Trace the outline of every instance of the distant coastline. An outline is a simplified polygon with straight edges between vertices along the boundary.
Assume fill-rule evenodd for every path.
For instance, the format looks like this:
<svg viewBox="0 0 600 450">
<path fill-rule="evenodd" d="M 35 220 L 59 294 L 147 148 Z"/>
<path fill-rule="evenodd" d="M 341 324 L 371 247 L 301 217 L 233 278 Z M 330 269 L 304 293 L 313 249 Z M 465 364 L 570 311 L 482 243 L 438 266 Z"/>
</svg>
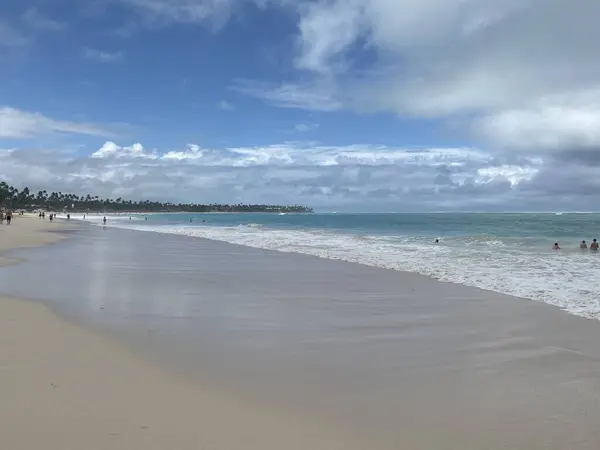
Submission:
<svg viewBox="0 0 600 450">
<path fill-rule="evenodd" d="M 33 194 L 27 186 L 20 191 L 4 182 L 0 182 L 0 206 L 14 210 L 33 210 L 42 209 L 56 211 L 83 212 L 130 213 L 314 213 L 312 208 L 300 205 L 239 204 L 222 204 L 216 203 L 208 204 L 161 202 L 147 200 L 139 201 L 134 201 L 121 198 L 114 199 L 108 198 L 102 200 L 99 196 L 67 194 L 60 192 L 48 193 L 45 189 Z"/>
</svg>

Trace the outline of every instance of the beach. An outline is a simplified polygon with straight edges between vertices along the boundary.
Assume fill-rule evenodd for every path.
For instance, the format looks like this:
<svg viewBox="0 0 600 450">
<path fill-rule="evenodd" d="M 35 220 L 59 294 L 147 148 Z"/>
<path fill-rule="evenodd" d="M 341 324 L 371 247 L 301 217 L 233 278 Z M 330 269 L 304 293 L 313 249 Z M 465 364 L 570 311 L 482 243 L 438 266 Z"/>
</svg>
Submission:
<svg viewBox="0 0 600 450">
<path fill-rule="evenodd" d="M 303 423 L 302 419 L 262 409 L 259 405 L 247 403 L 210 387 L 203 387 L 166 372 L 133 356 L 108 338 L 62 320 L 43 305 L 1 297 L 0 305 L 0 448 L 13 450 L 126 449 L 131 450 L 176 448 L 181 449 L 328 449 L 359 448 L 339 434 L 326 432 L 317 424 Z M 55 243 L 61 235 L 48 232 L 65 229 L 64 225 L 27 217 L 16 217 L 12 225 L 0 227 L 0 240 L 3 251 L 13 246 L 32 246 Z"/>
<path fill-rule="evenodd" d="M 142 215 L 108 215 L 108 225 L 113 227 L 205 238 L 257 248 L 306 254 L 430 276 L 439 280 L 535 300 L 563 308 L 573 314 L 600 319 L 600 304 L 595 281 L 600 278 L 600 253 L 580 250 L 580 242 L 585 239 L 590 244 L 600 228 L 600 214 L 592 213 L 339 213 L 291 214 L 159 214 Z M 87 215 L 86 223 L 100 223 L 103 215 Z M 560 242 L 561 252 L 551 251 L 554 242 Z"/>
<path fill-rule="evenodd" d="M 11 226 L 0 229 L 2 248 L 30 246 L 4 257 L 24 261 L 0 269 L 0 292 L 20 300 L 4 298 L 0 301 L 0 447 L 14 449 L 167 449 L 411 449 L 597 449 L 599 445 L 600 327 L 597 321 L 569 315 L 554 306 L 464 286 L 436 281 L 421 275 L 290 253 L 276 252 L 185 236 L 86 226 L 52 246 L 34 247 L 55 242 L 62 235 L 46 231 L 68 225 L 18 217 Z"/>
</svg>

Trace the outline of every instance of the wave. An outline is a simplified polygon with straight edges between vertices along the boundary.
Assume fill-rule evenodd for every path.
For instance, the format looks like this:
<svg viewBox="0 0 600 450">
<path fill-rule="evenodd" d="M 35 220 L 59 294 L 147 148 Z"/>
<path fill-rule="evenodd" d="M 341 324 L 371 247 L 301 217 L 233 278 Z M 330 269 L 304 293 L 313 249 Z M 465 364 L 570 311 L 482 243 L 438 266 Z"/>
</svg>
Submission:
<svg viewBox="0 0 600 450">
<path fill-rule="evenodd" d="M 111 217 L 108 225 L 123 228 L 204 238 L 264 249 L 307 254 L 323 258 L 340 260 L 389 269 L 419 273 L 442 281 L 456 283 L 544 302 L 561 308 L 571 313 L 590 318 L 600 318 L 600 304 L 597 293 L 597 281 L 600 277 L 600 254 L 584 253 L 574 250 L 570 252 L 550 252 L 545 246 L 542 250 L 521 239 L 482 235 L 456 238 L 442 238 L 438 245 L 430 237 L 400 236 L 357 235 L 321 230 L 274 229 L 255 224 L 227 227 L 196 225 L 156 225 L 135 219 Z M 91 223 L 101 223 L 102 216 L 88 218 Z"/>
</svg>

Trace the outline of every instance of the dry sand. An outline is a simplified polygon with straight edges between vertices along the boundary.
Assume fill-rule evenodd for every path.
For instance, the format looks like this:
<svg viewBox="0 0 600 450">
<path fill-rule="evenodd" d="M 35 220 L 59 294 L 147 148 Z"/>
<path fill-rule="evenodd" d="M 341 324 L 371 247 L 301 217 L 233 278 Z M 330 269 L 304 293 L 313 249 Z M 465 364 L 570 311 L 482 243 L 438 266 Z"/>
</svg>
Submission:
<svg viewBox="0 0 600 450">
<path fill-rule="evenodd" d="M 137 358 L 107 338 L 64 321 L 40 304 L 0 297 L 0 449 L 5 450 L 74 450 L 117 449 L 139 450 L 162 449 L 251 450 L 338 449 L 369 448 L 336 431 L 241 400 L 228 394 L 181 379 Z M 16 217 L 11 226 L 0 226 L 0 250 L 26 246 L 49 244 L 61 238 L 60 234 L 47 231 L 68 229 L 69 225 L 40 220 L 32 217 Z M 35 273 L 30 280 L 35 283 Z"/>
</svg>

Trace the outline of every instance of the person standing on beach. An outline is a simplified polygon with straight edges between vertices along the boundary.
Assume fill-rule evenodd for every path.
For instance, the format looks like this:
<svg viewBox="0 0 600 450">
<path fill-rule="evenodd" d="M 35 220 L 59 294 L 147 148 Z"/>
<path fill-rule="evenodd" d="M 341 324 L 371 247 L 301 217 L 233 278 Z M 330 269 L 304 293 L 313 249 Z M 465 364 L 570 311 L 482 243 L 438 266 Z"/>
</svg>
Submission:
<svg viewBox="0 0 600 450">
<path fill-rule="evenodd" d="M 596 239 L 593 239 L 593 241 L 591 245 L 590 246 L 590 250 L 595 251 L 597 251 L 599 249 L 599 245 Z"/>
<path fill-rule="evenodd" d="M 12 212 L 10 211 L 9 210 L 6 214 L 6 219 L 7 225 L 9 225 L 11 224 L 12 216 Z"/>
<path fill-rule="evenodd" d="M 106 217 L 104 215 L 103 220 L 103 224 L 105 225 L 107 221 Z"/>
</svg>

